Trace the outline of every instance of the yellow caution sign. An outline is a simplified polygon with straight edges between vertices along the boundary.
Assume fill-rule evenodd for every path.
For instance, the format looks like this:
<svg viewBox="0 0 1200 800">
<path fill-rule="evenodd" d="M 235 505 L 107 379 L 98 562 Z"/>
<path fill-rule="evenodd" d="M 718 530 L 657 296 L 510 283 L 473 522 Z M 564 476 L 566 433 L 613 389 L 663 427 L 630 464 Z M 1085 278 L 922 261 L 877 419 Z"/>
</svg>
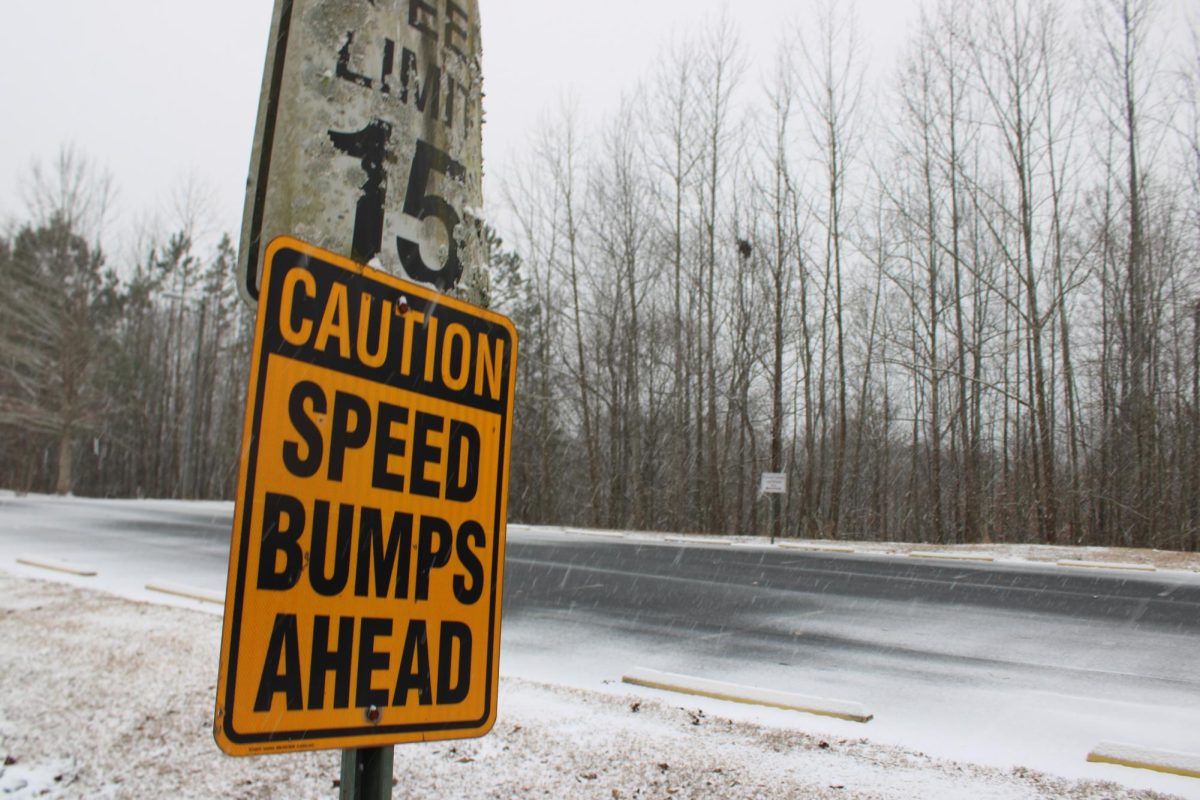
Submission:
<svg viewBox="0 0 1200 800">
<path fill-rule="evenodd" d="M 490 730 L 496 711 L 510 427 L 516 371 L 517 334 L 508 319 L 392 277 L 288 237 L 273 240 L 264 261 L 228 577 L 214 733 L 219 746 L 230 755 L 381 746 L 401 742 L 474 737 Z"/>
</svg>

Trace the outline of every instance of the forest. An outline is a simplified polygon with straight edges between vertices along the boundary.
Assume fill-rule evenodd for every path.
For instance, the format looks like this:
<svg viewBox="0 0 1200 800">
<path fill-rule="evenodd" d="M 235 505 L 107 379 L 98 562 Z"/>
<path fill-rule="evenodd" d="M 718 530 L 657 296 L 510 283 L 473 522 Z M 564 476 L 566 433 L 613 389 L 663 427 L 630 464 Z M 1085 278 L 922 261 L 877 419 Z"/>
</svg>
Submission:
<svg viewBox="0 0 1200 800">
<path fill-rule="evenodd" d="M 733 22 L 721 18 L 667 39 L 616 109 L 585 114 L 584 97 L 550 110 L 511 169 L 488 174 L 490 305 L 513 318 L 521 335 L 508 508 L 511 521 L 618 528 L 947 543 L 1035 542 L 1200 549 L 1200 29 L 1172 6 L 1152 0 L 1086 0 L 1077 6 L 1043 0 L 944 0 L 927 4 L 897 63 L 872 71 L 849 5 L 818 2 L 800 22 L 781 21 L 777 52 L 749 54 Z M 0 487 L 101 496 L 232 498 L 235 483 L 254 318 L 234 289 L 235 243 L 228 236 L 203 246 L 188 221 L 114 260 L 99 236 L 109 181 L 89 158 L 68 147 L 53 166 L 34 170 L 26 218 L 10 222 L 0 240 Z M 763 472 L 786 473 L 784 495 L 760 493 Z"/>
</svg>

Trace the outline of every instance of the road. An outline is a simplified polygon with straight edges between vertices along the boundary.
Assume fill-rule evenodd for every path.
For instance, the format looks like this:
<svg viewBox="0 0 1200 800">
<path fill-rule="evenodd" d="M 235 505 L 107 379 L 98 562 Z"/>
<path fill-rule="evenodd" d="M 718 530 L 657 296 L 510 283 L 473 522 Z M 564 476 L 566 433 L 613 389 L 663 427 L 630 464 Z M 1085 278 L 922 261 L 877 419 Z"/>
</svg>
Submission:
<svg viewBox="0 0 1200 800">
<path fill-rule="evenodd" d="M 934 677 L 978 670 L 993 678 L 1052 670 L 1086 680 L 1136 675 L 1147 686 L 1176 686 L 1200 692 L 1200 679 L 1191 668 L 1200 656 L 1200 583 L 1189 576 L 1081 572 L 1045 565 L 921 561 L 894 557 L 809 553 L 766 548 L 716 547 L 579 537 L 574 540 L 528 533 L 509 545 L 505 598 L 508 623 L 535 616 L 569 625 L 586 625 L 649 641 L 674 641 L 682 659 L 700 657 L 738 662 L 753 653 L 760 662 L 846 669 L 883 655 L 892 667 Z"/>
<path fill-rule="evenodd" d="M 618 683 L 624 669 L 640 666 L 862 703 L 877 717 L 868 725 L 806 717 L 803 724 L 835 736 L 868 736 L 949 757 L 1061 769 L 1064 747 L 1079 761 L 1079 777 L 1117 768 L 1083 764 L 1087 749 L 1106 738 L 1171 749 L 1200 750 L 1194 722 L 1200 707 L 1200 579 L 1185 573 L 1079 572 L 1047 565 L 1012 563 L 931 562 L 897 557 L 811 553 L 768 547 L 715 546 L 566 534 L 556 530 L 511 526 L 506 560 L 502 673 L 610 692 L 636 691 Z M 148 579 L 171 580 L 220 591 L 224 584 L 232 510 L 229 504 L 82 500 L 0 497 L 0 566 L 7 568 L 23 553 L 68 557 L 124 579 L 134 589 Z M 769 724 L 792 724 L 785 718 L 708 702 L 722 714 L 748 714 Z M 673 698 L 679 705 L 697 705 L 695 698 Z"/>
</svg>

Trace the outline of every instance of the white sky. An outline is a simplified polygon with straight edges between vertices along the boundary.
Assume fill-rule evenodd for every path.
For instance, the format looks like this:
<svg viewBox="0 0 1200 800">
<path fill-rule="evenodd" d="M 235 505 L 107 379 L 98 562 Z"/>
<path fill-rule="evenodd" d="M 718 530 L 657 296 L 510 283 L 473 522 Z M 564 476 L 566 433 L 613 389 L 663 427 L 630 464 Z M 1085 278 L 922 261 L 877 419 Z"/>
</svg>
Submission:
<svg viewBox="0 0 1200 800">
<path fill-rule="evenodd" d="M 169 224 L 171 201 L 189 181 L 211 200 L 214 230 L 238 231 L 273 0 L 54 0 L 5 0 L 0 6 L 0 197 L 0 222 L 24 218 L 22 186 L 34 158 L 46 163 L 68 142 L 113 174 L 118 192 L 113 228 L 123 236 L 155 215 Z M 655 53 L 674 33 L 696 28 L 726 9 L 738 25 L 749 53 L 771 57 L 784 21 L 797 19 L 807 4 L 801 0 L 605 0 L 588 3 L 558 0 L 481 0 L 487 122 L 484 132 L 488 203 L 495 204 L 506 161 L 519 156 L 531 130 L 570 93 L 585 111 L 605 112 L 653 64 Z M 918 6 L 917 0 L 859 0 L 862 30 L 872 52 L 892 53 Z"/>
<path fill-rule="evenodd" d="M 22 184 L 33 158 L 48 163 L 64 144 L 72 144 L 113 175 L 119 192 L 110 231 L 128 242 L 128 233 L 155 215 L 165 224 L 171 224 L 170 202 L 189 182 L 211 199 L 212 231 L 238 232 L 273 0 L 0 0 L 0 225 L 24 217 Z M 696 30 L 725 10 L 736 23 L 752 63 L 746 78 L 752 81 L 768 68 L 782 33 L 812 8 L 811 0 L 480 0 L 485 78 L 485 201 L 494 211 L 506 165 L 519 156 L 540 120 L 572 95 L 584 113 L 600 118 L 654 65 L 656 50 L 676 35 Z M 857 0 L 860 35 L 876 73 L 888 74 L 919 12 L 921 0 Z M 1174 19 L 1198 15 L 1196 0 L 1163 0 L 1163 11 Z M 1061 0 L 1068 7 L 1088 0 Z"/>
</svg>

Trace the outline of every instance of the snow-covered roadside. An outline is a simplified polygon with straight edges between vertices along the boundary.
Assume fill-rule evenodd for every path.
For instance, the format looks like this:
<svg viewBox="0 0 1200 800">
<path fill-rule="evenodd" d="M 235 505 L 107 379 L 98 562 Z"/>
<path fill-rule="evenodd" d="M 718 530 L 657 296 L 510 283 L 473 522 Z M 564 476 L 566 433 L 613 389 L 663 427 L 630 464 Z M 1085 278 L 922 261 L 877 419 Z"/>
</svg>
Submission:
<svg viewBox="0 0 1200 800">
<path fill-rule="evenodd" d="M 116 596 L 0 573 L 0 793 L 11 798 L 54 797 L 304 798 L 336 796 L 337 752 L 231 759 L 218 752 L 210 734 L 221 620 L 210 614 L 133 602 Z M 507 678 L 502 683 L 499 720 L 492 734 L 480 740 L 404 746 L 396 752 L 396 797 L 763 798 L 1166 798 L 1105 783 L 1072 782 L 1021 769 L 1006 770 L 935 760 L 919 753 L 858 740 L 822 739 L 801 732 L 731 721 L 639 696 L 590 692 Z"/>
<path fill-rule="evenodd" d="M 591 536 L 673 544 L 720 545 L 767 548 L 795 548 L 807 550 L 882 556 L 940 555 L 975 560 L 991 560 L 1007 563 L 1026 563 L 1045 566 L 1071 560 L 1077 564 L 1110 565 L 1115 568 L 1137 566 L 1169 571 L 1200 573 L 1200 553 L 1144 548 L 1027 544 L 998 542 L 969 544 L 939 544 L 849 539 L 840 540 L 784 538 L 772 545 L 766 537 L 742 535 L 719 536 L 592 529 L 556 526 L 532 526 L 509 523 L 508 532 L 538 536 Z"/>
</svg>

